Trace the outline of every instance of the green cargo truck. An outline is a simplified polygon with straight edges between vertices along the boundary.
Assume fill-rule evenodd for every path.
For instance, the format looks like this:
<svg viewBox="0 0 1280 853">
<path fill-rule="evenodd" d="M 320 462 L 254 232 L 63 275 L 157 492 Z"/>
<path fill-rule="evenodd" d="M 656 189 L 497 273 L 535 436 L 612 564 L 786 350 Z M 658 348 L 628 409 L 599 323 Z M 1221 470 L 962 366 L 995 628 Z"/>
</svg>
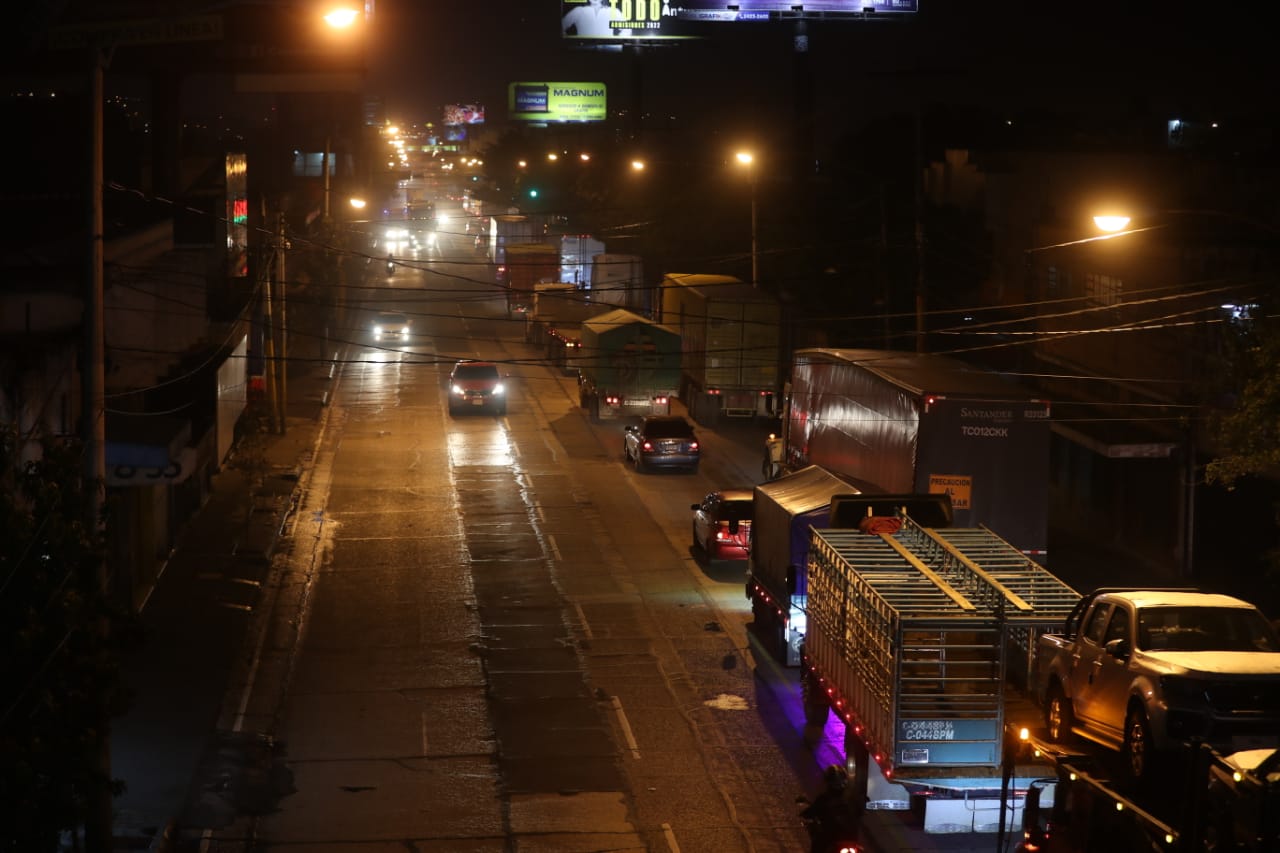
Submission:
<svg viewBox="0 0 1280 853">
<path fill-rule="evenodd" d="M 580 403 L 595 421 L 631 416 L 661 415 L 670 414 L 670 401 L 674 396 L 680 380 L 681 353 L 680 336 L 672 329 L 624 309 L 616 309 L 581 322 L 581 346 L 577 353 Z"/>
</svg>

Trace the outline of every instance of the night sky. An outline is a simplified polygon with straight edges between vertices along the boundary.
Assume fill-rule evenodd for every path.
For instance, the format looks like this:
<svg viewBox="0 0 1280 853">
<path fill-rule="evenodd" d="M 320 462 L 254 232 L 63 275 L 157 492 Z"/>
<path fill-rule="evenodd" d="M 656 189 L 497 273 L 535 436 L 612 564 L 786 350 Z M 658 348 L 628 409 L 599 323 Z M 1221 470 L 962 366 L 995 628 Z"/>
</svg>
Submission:
<svg viewBox="0 0 1280 853">
<path fill-rule="evenodd" d="M 1080 4 L 1048 0 L 973 2 L 920 0 L 918 14 L 877 21 L 815 22 L 808 25 L 810 84 L 818 115 L 845 122 L 915 101 L 1054 110 L 1111 105 L 1210 119 L 1242 111 L 1271 110 L 1278 77 L 1262 3 L 1242 5 L 1166 2 Z M 705 26 L 714 39 L 645 48 L 638 64 L 634 52 L 583 51 L 559 35 L 559 0 L 378 0 L 369 90 L 385 97 L 391 118 L 435 120 L 443 103 L 483 103 L 494 120 L 505 116 L 506 83 L 517 80 L 603 81 L 609 85 L 611 108 L 635 101 L 637 91 L 646 112 L 690 119 L 710 117 L 730 122 L 786 116 L 795 86 L 791 23 L 727 23 Z"/>
</svg>

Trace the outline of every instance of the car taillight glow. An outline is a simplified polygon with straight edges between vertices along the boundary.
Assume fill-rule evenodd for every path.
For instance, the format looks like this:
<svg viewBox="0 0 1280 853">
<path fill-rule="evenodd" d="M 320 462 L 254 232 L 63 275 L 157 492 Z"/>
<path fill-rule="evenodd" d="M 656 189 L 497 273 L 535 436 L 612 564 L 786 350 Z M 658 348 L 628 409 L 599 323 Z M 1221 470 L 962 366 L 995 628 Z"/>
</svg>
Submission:
<svg viewBox="0 0 1280 853">
<path fill-rule="evenodd" d="M 646 440 L 642 443 L 641 449 L 645 451 L 653 451 L 653 446 L 651 442 Z"/>
<path fill-rule="evenodd" d="M 697 441 L 690 441 L 689 444 L 689 451 L 696 451 L 699 449 L 699 445 Z"/>
</svg>

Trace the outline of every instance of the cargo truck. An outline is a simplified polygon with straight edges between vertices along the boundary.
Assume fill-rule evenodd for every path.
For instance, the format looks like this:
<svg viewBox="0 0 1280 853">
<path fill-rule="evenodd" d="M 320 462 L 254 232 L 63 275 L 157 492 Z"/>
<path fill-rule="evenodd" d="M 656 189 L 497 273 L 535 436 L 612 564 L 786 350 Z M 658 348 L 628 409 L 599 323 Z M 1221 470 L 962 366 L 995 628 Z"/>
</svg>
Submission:
<svg viewBox="0 0 1280 853">
<path fill-rule="evenodd" d="M 534 284 L 533 302 L 525 315 L 525 341 L 543 349 L 549 365 L 558 369 L 565 375 L 576 375 L 578 356 L 581 350 L 581 324 L 588 319 L 614 309 L 610 306 L 597 304 L 589 299 L 586 292 L 568 282 Z"/>
<path fill-rule="evenodd" d="M 921 805 L 926 832 L 993 831 L 999 821 L 1006 756 L 1005 726 L 1039 727 L 1042 715 L 1037 699 L 1036 650 L 1040 635 L 1060 629 L 1082 596 L 987 527 L 925 527 L 910 515 L 929 516 L 946 523 L 946 495 L 844 495 L 833 498 L 831 520 L 841 526 L 810 528 L 807 567 L 806 630 L 803 638 L 802 687 L 807 725 L 820 729 L 834 708 L 845 724 L 845 751 L 858 787 L 866 790 L 872 808 L 906 809 Z M 1037 769 L 1013 770 L 1019 778 L 1035 776 Z"/>
<path fill-rule="evenodd" d="M 950 497 L 957 527 L 987 526 L 1029 556 L 1047 562 L 1050 405 L 1000 376 L 946 356 L 866 349 L 799 349 L 794 356 L 783 424 L 784 471 L 816 464 L 836 474 L 872 484 L 882 493 L 947 493 Z"/>
<path fill-rule="evenodd" d="M 581 346 L 578 356 L 578 380 L 580 404 L 594 421 L 636 416 L 670 414 L 670 403 L 678 386 L 680 374 L 680 337 L 675 331 L 624 309 L 614 309 L 581 323 Z"/>
<path fill-rule="evenodd" d="M 589 289 L 592 280 L 594 257 L 605 252 L 605 243 L 586 234 L 566 235 L 559 236 L 561 260 L 559 280 L 572 283 L 583 289 Z"/>
<path fill-rule="evenodd" d="M 559 271 L 559 253 L 556 247 L 547 243 L 533 242 L 507 244 L 505 251 L 506 261 L 505 285 L 507 310 L 508 316 L 526 311 L 532 302 L 535 285 L 541 283 L 556 282 Z"/>
<path fill-rule="evenodd" d="M 775 402 L 780 396 L 780 305 L 774 297 L 732 276 L 670 273 L 663 277 L 661 289 L 661 321 L 680 332 L 683 350 L 683 372 L 679 395 L 693 420 L 711 426 L 721 417 L 772 417 L 775 413 Z"/>
<path fill-rule="evenodd" d="M 749 540 L 746 593 L 752 604 L 752 630 L 764 647 L 781 662 L 789 666 L 800 665 L 800 643 L 805 631 L 805 600 L 807 593 L 805 569 L 810 527 L 827 527 L 832 497 L 839 494 L 855 494 L 863 491 L 850 480 L 839 477 L 818 466 L 810 466 L 780 478 L 754 487 L 751 535 Z"/>
<path fill-rule="evenodd" d="M 488 240 L 486 248 L 489 261 L 500 269 L 506 262 L 506 246 L 515 243 L 543 242 L 545 234 L 545 225 L 539 217 L 515 213 L 491 215 L 488 219 Z"/>
<path fill-rule="evenodd" d="M 647 317 L 653 317 L 653 303 L 651 291 L 645 284 L 643 274 L 643 262 L 639 255 L 602 253 L 592 257 L 590 287 L 592 300 L 624 308 Z"/>
</svg>

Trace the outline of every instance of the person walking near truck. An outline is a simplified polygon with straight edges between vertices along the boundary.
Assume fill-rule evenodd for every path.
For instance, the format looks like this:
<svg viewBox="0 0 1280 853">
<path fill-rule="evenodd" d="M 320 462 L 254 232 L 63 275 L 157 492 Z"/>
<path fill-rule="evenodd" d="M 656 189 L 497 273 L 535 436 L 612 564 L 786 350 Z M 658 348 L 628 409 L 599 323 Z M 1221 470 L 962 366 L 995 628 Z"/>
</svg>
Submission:
<svg viewBox="0 0 1280 853">
<path fill-rule="evenodd" d="M 770 433 L 765 441 L 763 468 L 762 472 L 766 481 L 772 481 L 781 476 L 783 472 L 784 441 L 774 433 Z"/>
<path fill-rule="evenodd" d="M 800 814 L 811 836 L 811 853 L 837 853 L 841 851 L 858 849 L 856 844 L 862 810 L 850 801 L 847 770 L 838 765 L 830 765 L 824 772 L 824 789 Z"/>
</svg>

